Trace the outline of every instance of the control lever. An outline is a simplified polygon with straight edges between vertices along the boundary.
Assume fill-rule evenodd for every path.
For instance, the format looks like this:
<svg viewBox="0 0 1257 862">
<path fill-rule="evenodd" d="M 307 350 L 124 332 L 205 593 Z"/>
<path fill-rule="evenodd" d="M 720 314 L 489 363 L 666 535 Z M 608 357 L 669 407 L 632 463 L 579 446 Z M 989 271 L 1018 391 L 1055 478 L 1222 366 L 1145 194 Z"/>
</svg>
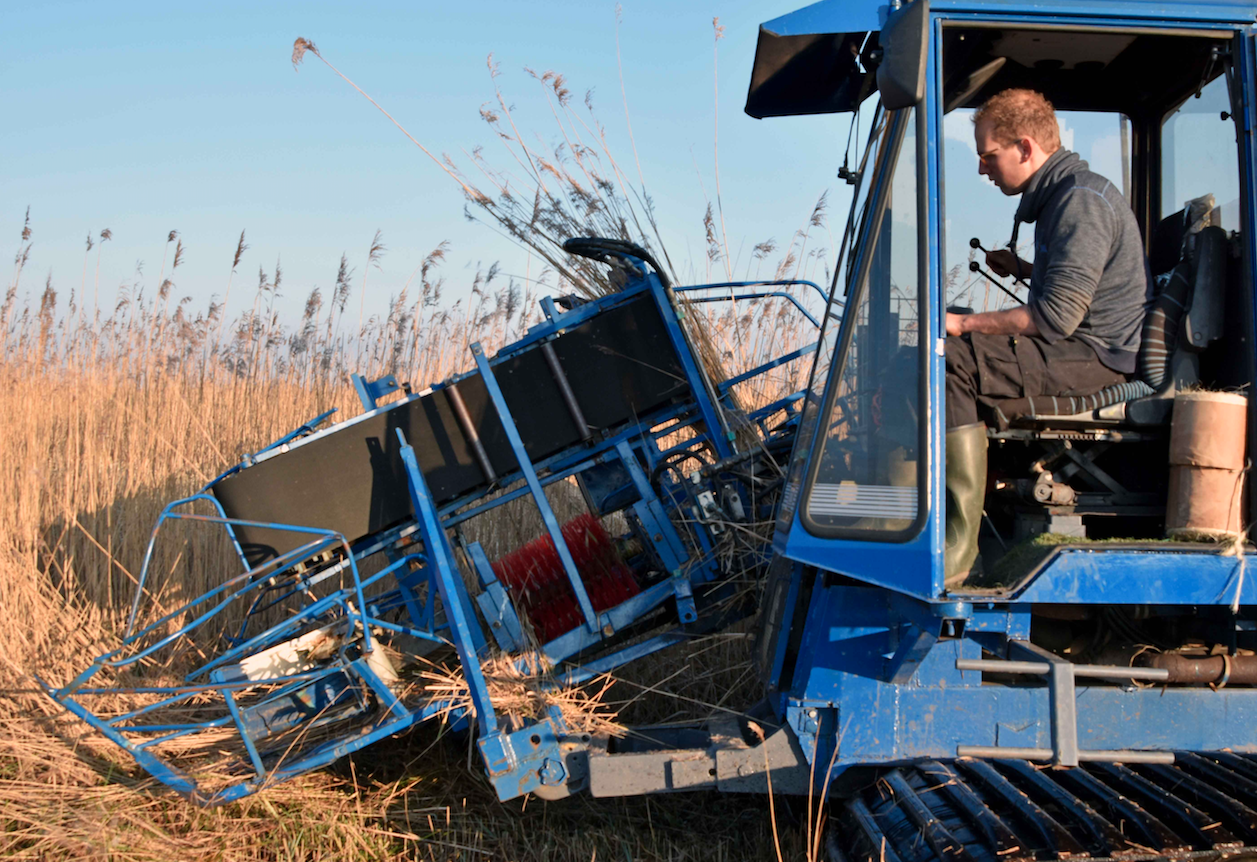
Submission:
<svg viewBox="0 0 1257 862">
<path fill-rule="evenodd" d="M 974 237 L 969 240 L 970 248 L 981 251 L 985 254 L 990 254 L 990 251 L 984 248 L 981 244 L 979 238 Z M 1014 281 L 1028 288 L 1029 288 L 1029 284 L 1018 275 L 1014 275 Z M 971 264 L 970 271 L 976 271 Z"/>
<path fill-rule="evenodd" d="M 989 280 L 993 284 L 1002 291 L 1020 304 L 1024 305 L 1024 301 L 989 273 L 982 269 L 977 261 L 970 261 L 969 268 L 971 272 L 979 273 Z"/>
</svg>

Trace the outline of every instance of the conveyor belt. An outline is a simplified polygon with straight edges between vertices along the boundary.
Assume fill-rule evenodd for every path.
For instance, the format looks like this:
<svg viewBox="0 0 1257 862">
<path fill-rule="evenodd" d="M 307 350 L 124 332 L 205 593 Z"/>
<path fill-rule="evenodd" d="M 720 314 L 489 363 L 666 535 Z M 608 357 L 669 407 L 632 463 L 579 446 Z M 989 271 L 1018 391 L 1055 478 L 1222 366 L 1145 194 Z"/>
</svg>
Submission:
<svg viewBox="0 0 1257 862">
<path fill-rule="evenodd" d="M 471 373 L 431 392 L 391 404 L 363 418 L 326 430 L 219 482 L 212 491 L 230 517 L 335 530 L 352 542 L 397 524 L 412 515 L 395 429 L 401 428 L 416 451 L 424 477 L 439 505 L 493 486 L 493 478 L 511 474 L 519 467 L 480 375 Z M 692 397 L 682 367 L 651 294 L 643 293 L 566 330 L 550 342 L 553 365 L 536 342 L 494 360 L 493 370 L 530 459 L 535 461 L 577 445 L 590 434 L 641 420 L 678 398 Z M 243 525 L 235 530 L 250 563 L 254 565 L 302 545 L 311 536 Z M 564 374 L 588 428 L 577 428 L 555 376 L 555 365 Z M 461 402 L 467 424 L 475 431 L 494 476 L 488 476 L 457 414 Z"/>
<path fill-rule="evenodd" d="M 922 761 L 884 773 L 873 786 L 859 796 L 837 805 L 827 842 L 830 859 L 846 862 L 915 862 L 938 859 L 960 862 L 1025 862 L 1052 859 L 1257 859 L 1257 757 L 1249 754 L 1179 752 L 1174 765 L 1132 765 L 1095 763 L 1069 769 L 1038 766 L 1027 761 L 958 759 L 954 761 Z"/>
</svg>

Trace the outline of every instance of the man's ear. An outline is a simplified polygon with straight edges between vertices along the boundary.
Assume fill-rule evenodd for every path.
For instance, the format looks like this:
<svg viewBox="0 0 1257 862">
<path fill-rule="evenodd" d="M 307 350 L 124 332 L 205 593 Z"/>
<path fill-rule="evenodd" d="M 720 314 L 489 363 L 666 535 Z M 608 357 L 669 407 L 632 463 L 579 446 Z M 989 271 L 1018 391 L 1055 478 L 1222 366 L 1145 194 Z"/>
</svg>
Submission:
<svg viewBox="0 0 1257 862">
<path fill-rule="evenodd" d="M 1035 143 L 1030 137 L 1023 137 L 1015 142 L 1020 155 L 1020 162 L 1023 163 L 1030 161 L 1033 157 L 1033 152 Z"/>
</svg>

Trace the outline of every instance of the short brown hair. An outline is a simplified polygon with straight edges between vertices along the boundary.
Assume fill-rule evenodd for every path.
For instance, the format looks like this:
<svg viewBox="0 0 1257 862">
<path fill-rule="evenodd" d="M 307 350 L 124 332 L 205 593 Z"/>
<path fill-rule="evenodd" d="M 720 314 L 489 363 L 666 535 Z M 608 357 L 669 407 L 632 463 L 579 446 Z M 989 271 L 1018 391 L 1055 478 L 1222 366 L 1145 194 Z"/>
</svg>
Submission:
<svg viewBox="0 0 1257 862">
<path fill-rule="evenodd" d="M 1023 137 L 1029 137 L 1035 140 L 1046 154 L 1052 154 L 1061 147 L 1058 122 L 1052 104 L 1039 92 L 1027 89 L 1007 89 L 993 96 L 977 109 L 972 118 L 975 125 L 984 120 L 990 123 L 993 137 L 1002 144 L 1007 145 Z"/>
</svg>

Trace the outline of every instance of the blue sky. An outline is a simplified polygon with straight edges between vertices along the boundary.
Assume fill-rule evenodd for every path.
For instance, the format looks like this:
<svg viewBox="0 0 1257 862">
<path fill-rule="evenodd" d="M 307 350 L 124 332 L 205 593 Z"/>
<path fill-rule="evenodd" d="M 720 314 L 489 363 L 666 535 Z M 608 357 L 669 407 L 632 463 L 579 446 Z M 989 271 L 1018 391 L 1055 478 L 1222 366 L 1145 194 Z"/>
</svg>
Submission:
<svg viewBox="0 0 1257 862">
<path fill-rule="evenodd" d="M 475 267 L 500 261 L 504 272 L 523 275 L 528 264 L 522 252 L 465 218 L 458 188 L 359 95 L 311 56 L 296 74 L 289 60 L 295 37 L 311 38 L 327 58 L 381 103 L 428 148 L 455 156 L 480 144 L 499 166 L 510 160 L 479 116 L 479 107 L 494 98 L 485 58 L 493 52 L 520 125 L 550 143 L 558 133 L 525 67 L 563 72 L 579 99 L 589 88 L 615 153 L 626 168 L 632 164 L 616 62 L 616 18 L 614 2 L 480 3 L 7 4 L 0 20 L 0 112 L 0 254 L 17 252 L 24 211 L 30 206 L 34 245 L 21 283 L 23 293 L 37 294 L 49 272 L 63 302 L 82 282 L 85 236 L 109 227 L 114 239 L 103 246 L 99 271 L 102 306 L 143 266 L 142 284 L 156 289 L 167 232 L 179 229 L 187 250 L 174 291 L 200 309 L 224 290 L 237 237 L 244 228 L 249 247 L 232 288 L 229 315 L 251 305 L 259 265 L 270 274 L 279 258 L 285 271 L 279 308 L 291 322 L 314 285 L 330 290 L 342 251 L 362 276 L 367 246 L 378 228 L 389 251 L 368 278 L 367 313 L 382 311 L 425 254 L 444 239 L 452 243 L 445 272 L 451 294 L 469 284 Z M 845 213 L 845 187 L 835 179 L 848 120 L 831 116 L 755 121 L 742 113 L 758 24 L 805 4 L 799 1 L 693 3 L 625 0 L 620 35 L 625 87 L 638 151 L 672 256 L 702 265 L 705 197 L 713 197 L 713 15 L 727 28 L 719 46 L 720 175 L 730 249 L 745 264 L 753 244 L 772 237 L 781 245 L 803 224 L 818 196 L 829 188 L 834 235 Z M 93 292 L 94 250 L 87 272 L 87 293 Z"/>
</svg>

